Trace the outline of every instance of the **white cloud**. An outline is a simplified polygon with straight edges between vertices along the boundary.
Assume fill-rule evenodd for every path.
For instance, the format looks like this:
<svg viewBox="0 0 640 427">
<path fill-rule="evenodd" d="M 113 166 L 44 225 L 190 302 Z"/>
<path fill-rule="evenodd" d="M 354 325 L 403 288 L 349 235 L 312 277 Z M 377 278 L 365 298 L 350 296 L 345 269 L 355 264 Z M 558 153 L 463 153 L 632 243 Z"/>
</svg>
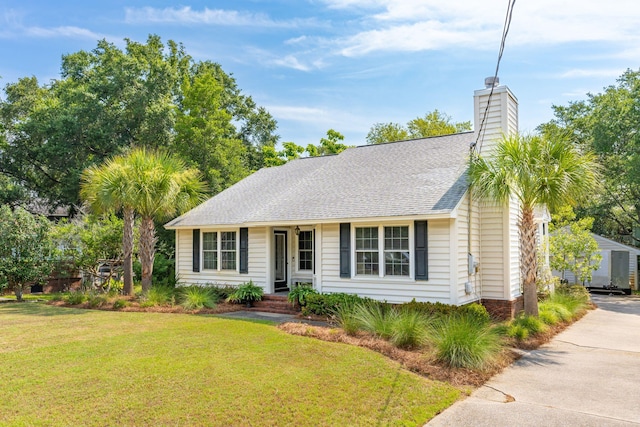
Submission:
<svg viewBox="0 0 640 427">
<path fill-rule="evenodd" d="M 291 121 L 305 124 L 314 129 L 324 129 L 335 128 L 342 132 L 361 131 L 368 128 L 371 124 L 371 118 L 367 116 L 359 116 L 347 111 L 340 111 L 333 108 L 329 109 L 314 107 L 283 105 L 266 105 L 265 107 L 273 116 L 277 121 Z"/>
<path fill-rule="evenodd" d="M 57 37 L 80 38 L 86 38 L 94 40 L 105 38 L 105 36 L 84 28 L 72 26 L 62 26 L 58 27 L 47 28 L 41 27 L 26 27 L 22 30 L 24 34 L 28 36 L 50 38 Z"/>
<path fill-rule="evenodd" d="M 360 11 L 359 27 L 354 33 L 332 39 L 335 49 L 341 54 L 348 56 L 362 55 L 370 52 L 395 50 L 405 51 L 437 50 L 451 48 L 478 49 L 497 48 L 506 12 L 506 2 L 479 2 L 475 0 L 460 0 L 444 2 L 440 0 L 323 0 L 327 7 L 334 9 L 346 9 Z M 640 35 L 637 30 L 640 25 L 640 3 L 635 0 L 613 0 L 605 7 L 600 0 L 567 0 L 560 2 L 553 0 L 538 0 L 531 2 L 516 2 L 508 41 L 509 45 L 543 46 L 579 42 L 601 42 L 615 44 L 615 51 L 629 49 L 640 44 Z"/>
<path fill-rule="evenodd" d="M 286 28 L 307 27 L 321 25 L 314 19 L 300 19 L 276 21 L 272 19 L 266 14 L 245 12 L 232 10 L 214 9 L 205 8 L 201 11 L 195 10 L 188 6 L 180 8 L 175 8 L 171 7 L 160 9 L 151 7 L 137 8 L 125 8 L 125 21 L 130 24 L 147 23 L 201 24 L 206 25 L 237 26 L 270 27 L 279 27 Z"/>
<path fill-rule="evenodd" d="M 314 67 L 307 64 L 301 63 L 294 55 L 288 55 L 281 58 L 273 59 L 267 62 L 277 66 L 281 66 L 287 68 L 292 68 L 301 71 L 309 71 Z"/>
</svg>

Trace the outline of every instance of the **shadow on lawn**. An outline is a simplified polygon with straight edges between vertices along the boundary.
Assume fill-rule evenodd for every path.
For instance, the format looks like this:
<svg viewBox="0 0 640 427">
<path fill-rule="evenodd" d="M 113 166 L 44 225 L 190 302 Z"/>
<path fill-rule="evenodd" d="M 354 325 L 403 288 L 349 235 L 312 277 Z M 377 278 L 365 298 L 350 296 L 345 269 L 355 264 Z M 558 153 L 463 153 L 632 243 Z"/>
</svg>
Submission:
<svg viewBox="0 0 640 427">
<path fill-rule="evenodd" d="M 20 302 L 14 301 L 16 302 L 7 302 L 0 305 L 0 314 L 4 313 L 11 314 L 20 314 L 32 316 L 37 316 L 50 317 L 63 315 L 67 316 L 72 315 L 80 315 L 87 314 L 90 310 L 85 310 L 50 306 L 42 303 L 28 302 L 29 301 Z"/>
</svg>

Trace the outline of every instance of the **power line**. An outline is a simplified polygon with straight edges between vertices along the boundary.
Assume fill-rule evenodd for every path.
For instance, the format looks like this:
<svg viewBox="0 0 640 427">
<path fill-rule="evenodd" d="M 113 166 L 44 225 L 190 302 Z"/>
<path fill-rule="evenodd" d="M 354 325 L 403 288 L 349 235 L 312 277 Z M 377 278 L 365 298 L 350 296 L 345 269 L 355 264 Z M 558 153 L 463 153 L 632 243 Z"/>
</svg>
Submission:
<svg viewBox="0 0 640 427">
<path fill-rule="evenodd" d="M 503 30 L 496 67 L 491 88 L 489 95 L 488 100 L 477 135 L 476 140 L 472 145 L 472 149 L 478 152 L 481 150 L 484 137 L 484 127 L 495 86 L 495 82 L 498 76 L 499 68 L 506 42 L 506 39 L 509 31 L 512 18 L 513 10 L 516 0 L 508 0 L 508 4 Z M 478 142 L 480 142 L 480 146 L 478 148 Z"/>
</svg>

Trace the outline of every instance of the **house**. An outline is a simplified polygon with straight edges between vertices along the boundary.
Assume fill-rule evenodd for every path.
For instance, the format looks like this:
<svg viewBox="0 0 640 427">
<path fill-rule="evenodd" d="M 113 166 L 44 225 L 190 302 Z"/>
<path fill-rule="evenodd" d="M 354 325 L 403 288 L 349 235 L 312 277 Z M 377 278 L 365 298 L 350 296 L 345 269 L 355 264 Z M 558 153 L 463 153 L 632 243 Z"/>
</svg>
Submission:
<svg viewBox="0 0 640 427">
<path fill-rule="evenodd" d="M 630 294 L 631 290 L 638 289 L 638 267 L 640 260 L 640 248 L 626 245 L 601 236 L 597 234 L 591 233 L 591 235 L 596 241 L 600 250 L 599 252 L 602 257 L 599 268 L 593 271 L 592 280 L 584 285 L 593 289 L 601 289 L 613 285 L 627 293 Z M 560 272 L 553 272 L 556 276 L 564 278 L 570 283 L 574 283 L 578 282 L 574 274 L 566 270 L 564 273 Z"/>
<path fill-rule="evenodd" d="M 350 148 L 337 155 L 296 159 L 284 165 L 260 170 L 167 224 L 166 228 L 176 230 L 176 274 L 183 283 L 211 283 L 236 285 L 251 280 L 269 294 L 288 290 L 297 283 L 312 283 L 314 288 L 325 293 L 346 292 L 394 303 L 416 300 L 460 305 L 480 300 L 493 312 L 507 317 L 523 307 L 519 262 L 518 205 L 513 201 L 506 206 L 475 202 L 470 197 L 466 177 L 470 148 L 476 140 L 483 155 L 488 155 L 502 135 L 516 133 L 518 128 L 517 99 L 506 86 L 490 82 L 474 93 L 475 129 L 484 121 L 480 138 L 473 132 L 384 144 Z"/>
</svg>

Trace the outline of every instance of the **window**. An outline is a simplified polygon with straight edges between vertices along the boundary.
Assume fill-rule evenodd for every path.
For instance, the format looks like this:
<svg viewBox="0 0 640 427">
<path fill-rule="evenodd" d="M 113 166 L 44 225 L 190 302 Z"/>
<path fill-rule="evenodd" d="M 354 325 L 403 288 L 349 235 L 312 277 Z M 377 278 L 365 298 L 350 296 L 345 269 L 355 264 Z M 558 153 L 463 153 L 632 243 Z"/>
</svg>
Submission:
<svg viewBox="0 0 640 427">
<path fill-rule="evenodd" d="M 236 232 L 221 232 L 221 251 L 220 249 L 221 257 L 220 255 L 221 263 L 221 269 L 226 270 L 236 270 Z"/>
<path fill-rule="evenodd" d="M 217 249 L 217 232 L 205 232 L 202 234 L 203 246 L 203 268 L 213 270 L 217 269 L 218 254 Z"/>
<path fill-rule="evenodd" d="M 394 226 L 392 227 L 384 227 L 385 239 L 384 247 L 385 265 L 385 275 L 402 276 L 409 276 L 410 261 L 409 250 L 409 244 L 408 227 L 404 226 Z"/>
<path fill-rule="evenodd" d="M 202 232 L 202 247 L 203 269 L 210 270 L 236 270 L 236 255 L 237 251 L 236 240 L 236 231 L 232 232 Z"/>
<path fill-rule="evenodd" d="M 299 270 L 313 270 L 313 231 L 300 231 L 298 238 L 298 250 Z"/>
<path fill-rule="evenodd" d="M 403 276 L 410 276 L 409 226 L 390 226 L 388 227 L 359 227 L 355 228 L 355 253 L 356 275 Z M 384 259 L 384 269 L 380 272 L 380 259 Z M 384 233 L 384 239 L 381 245 L 379 237 L 380 233 Z"/>
<path fill-rule="evenodd" d="M 361 275 L 378 275 L 379 273 L 378 231 L 378 227 L 361 227 L 355 229 L 356 265 L 356 274 Z"/>
</svg>

